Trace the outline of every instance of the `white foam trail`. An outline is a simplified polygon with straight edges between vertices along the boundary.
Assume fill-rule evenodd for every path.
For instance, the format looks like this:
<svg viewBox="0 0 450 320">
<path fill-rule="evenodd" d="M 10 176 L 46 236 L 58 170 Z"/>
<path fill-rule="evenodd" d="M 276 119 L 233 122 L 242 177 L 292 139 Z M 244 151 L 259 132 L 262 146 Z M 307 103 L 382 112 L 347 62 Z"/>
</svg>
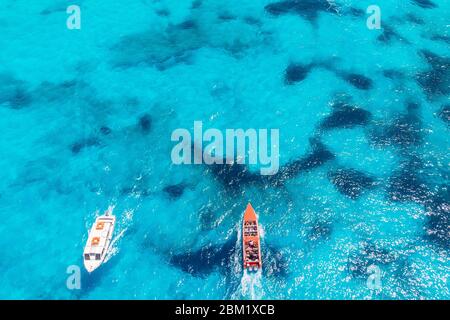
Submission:
<svg viewBox="0 0 450 320">
<path fill-rule="evenodd" d="M 242 261 L 240 260 L 241 256 L 240 254 L 236 254 L 233 261 L 234 266 L 234 270 L 237 275 L 243 272 L 239 287 L 231 296 L 232 299 L 243 299 L 258 300 L 262 299 L 264 295 L 264 291 L 262 287 L 262 270 L 260 269 L 256 272 L 248 272 L 245 268 L 242 272 Z M 236 253 L 242 250 L 242 229 L 240 224 L 237 224 L 237 234 L 236 249 L 237 247 Z"/>
<path fill-rule="evenodd" d="M 119 253 L 119 247 L 114 245 L 116 242 L 121 239 L 126 230 L 122 230 L 117 236 L 113 238 L 111 242 L 104 260 L 104 263 L 108 262 L 112 257 Z"/>
<path fill-rule="evenodd" d="M 265 234 L 265 229 L 264 231 L 263 225 L 259 224 L 258 223 L 259 230 L 259 234 L 261 239 L 264 238 Z"/>
<path fill-rule="evenodd" d="M 262 270 L 260 269 L 256 272 L 249 272 L 245 269 L 241 281 L 241 293 L 244 298 L 254 300 L 261 300 L 264 295 L 264 291 L 262 287 Z"/>
<path fill-rule="evenodd" d="M 234 253 L 233 260 L 234 270 L 235 274 L 240 274 L 242 270 L 241 268 L 242 264 L 241 260 L 240 259 L 239 248 L 241 248 L 241 242 L 242 244 L 241 236 L 241 232 L 242 230 L 240 224 L 237 224 L 237 238 L 235 246 L 236 246 L 237 250 L 235 250 L 235 255 Z"/>
<path fill-rule="evenodd" d="M 112 239 L 105 258 L 104 263 L 108 262 L 112 257 L 119 253 L 119 246 L 117 245 L 118 241 L 122 238 L 125 233 L 130 225 L 132 221 L 133 215 L 134 210 L 126 210 L 122 216 L 120 223 L 115 231 L 116 232 L 120 232 Z M 111 205 L 108 209 L 108 211 L 111 207 Z M 112 209 L 114 208 L 113 206 Z"/>
<path fill-rule="evenodd" d="M 113 211 L 115 207 L 115 205 L 109 205 L 108 208 L 105 213 L 107 215 L 112 215 Z"/>
</svg>

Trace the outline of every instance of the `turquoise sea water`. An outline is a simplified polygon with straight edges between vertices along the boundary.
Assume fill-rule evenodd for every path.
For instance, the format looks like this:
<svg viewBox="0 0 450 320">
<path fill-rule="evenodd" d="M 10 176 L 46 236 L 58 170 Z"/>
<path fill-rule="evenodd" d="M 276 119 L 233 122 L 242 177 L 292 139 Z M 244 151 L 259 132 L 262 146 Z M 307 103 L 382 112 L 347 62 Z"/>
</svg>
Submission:
<svg viewBox="0 0 450 320">
<path fill-rule="evenodd" d="M 442 0 L 324 1 L 226 0 L 108 1 L 1 0 L 0 7 L 0 256 L 0 299 L 449 299 L 450 201 L 449 187 L 450 63 L 450 2 Z M 253 179 L 256 170 L 171 164 L 171 132 L 178 127 L 192 129 L 195 120 L 203 121 L 204 128 L 280 128 L 280 173 L 270 179 Z M 97 214 L 112 204 L 118 220 L 114 244 L 108 261 L 91 275 L 81 271 L 81 290 L 68 290 L 66 283 L 68 266 L 82 266 L 82 254 L 88 231 Z M 263 232 L 264 271 L 257 279 L 246 277 L 242 273 L 239 226 L 245 206 L 250 201 L 258 213 Z M 366 8 L 374 3 L 381 7 L 382 30 L 368 30 Z M 81 30 L 68 30 L 66 8 L 72 3 L 81 6 Z M 367 286 L 370 264 L 381 269 L 381 289 L 374 290 Z"/>
</svg>

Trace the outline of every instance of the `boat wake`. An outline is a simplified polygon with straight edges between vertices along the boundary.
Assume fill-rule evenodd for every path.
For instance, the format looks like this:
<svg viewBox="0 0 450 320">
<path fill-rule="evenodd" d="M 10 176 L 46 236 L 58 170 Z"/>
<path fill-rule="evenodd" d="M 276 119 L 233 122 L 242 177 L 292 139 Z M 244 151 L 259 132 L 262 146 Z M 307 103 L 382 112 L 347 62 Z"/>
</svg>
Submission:
<svg viewBox="0 0 450 320">
<path fill-rule="evenodd" d="M 259 228 L 260 238 L 264 238 L 265 237 L 265 233 L 264 226 L 261 224 L 259 224 Z"/>
<path fill-rule="evenodd" d="M 119 240 L 123 237 L 128 228 L 131 224 L 133 216 L 133 210 L 129 210 L 125 211 L 120 222 L 117 226 L 116 233 L 118 234 L 112 238 L 114 239 L 112 239 L 105 258 L 104 263 L 108 262 L 111 258 L 119 253 L 119 248 L 118 244 Z M 112 214 L 112 209 L 111 212 Z"/>
<path fill-rule="evenodd" d="M 264 295 L 264 291 L 262 287 L 262 269 L 260 269 L 256 272 L 250 272 L 242 268 L 242 262 L 241 250 L 237 250 L 233 260 L 234 270 L 235 274 L 240 274 L 242 271 L 242 277 L 238 286 L 237 290 L 235 290 L 230 299 L 235 299 L 239 300 L 241 299 L 258 300 L 262 299 Z M 236 248 L 241 248 L 242 242 L 242 229 L 240 223 L 236 227 L 237 231 L 237 235 Z M 235 280 L 239 281 L 238 278 Z"/>
<path fill-rule="evenodd" d="M 125 232 L 125 230 L 122 230 L 118 235 L 113 238 L 109 247 L 103 263 L 107 263 L 112 257 L 119 253 L 119 247 L 115 245 L 118 240 L 120 240 Z"/>
<path fill-rule="evenodd" d="M 244 299 L 257 300 L 262 299 L 264 295 L 264 291 L 262 287 L 262 270 L 260 269 L 256 272 L 249 272 L 245 269 L 241 281 L 241 294 Z"/>
</svg>

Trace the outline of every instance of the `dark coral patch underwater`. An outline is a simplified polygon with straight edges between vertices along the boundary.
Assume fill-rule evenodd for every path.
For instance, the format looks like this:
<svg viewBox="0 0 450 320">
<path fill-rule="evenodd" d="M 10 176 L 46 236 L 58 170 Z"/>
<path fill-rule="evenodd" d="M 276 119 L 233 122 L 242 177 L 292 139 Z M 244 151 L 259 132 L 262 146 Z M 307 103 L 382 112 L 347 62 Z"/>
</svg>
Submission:
<svg viewBox="0 0 450 320">
<path fill-rule="evenodd" d="M 313 64 L 309 64 L 305 65 L 301 64 L 297 64 L 291 63 L 287 68 L 285 72 L 285 82 L 287 85 L 291 85 L 304 80 L 306 78 L 313 67 Z"/>
<path fill-rule="evenodd" d="M 208 244 L 197 250 L 188 251 L 180 254 L 174 254 L 169 257 L 169 263 L 187 273 L 197 277 L 206 277 L 213 272 L 218 271 L 227 275 L 234 273 L 232 269 L 234 260 L 236 255 L 240 256 L 240 251 L 236 246 L 236 238 L 234 235 L 222 245 Z M 268 244 L 263 244 L 265 248 L 262 253 L 263 264 L 266 266 L 263 270 L 265 276 L 285 277 L 288 273 L 288 269 L 287 262 L 283 255 L 277 250 Z"/>
<path fill-rule="evenodd" d="M 384 24 L 383 27 L 383 31 L 377 38 L 377 40 L 383 43 L 388 44 L 389 44 L 394 40 L 400 41 L 409 44 L 409 41 L 408 41 L 397 32 L 393 27 L 386 24 Z"/>
<path fill-rule="evenodd" d="M 433 2 L 429 0 L 412 0 L 413 2 L 414 3 L 422 8 L 427 9 L 432 9 L 437 7 L 437 5 Z"/>
<path fill-rule="evenodd" d="M 354 169 L 337 169 L 339 170 L 332 171 L 328 173 L 328 177 L 330 180 L 340 193 L 352 199 L 358 199 L 365 190 L 373 188 L 376 184 L 376 180 L 369 176 L 364 173 Z"/>
<path fill-rule="evenodd" d="M 425 232 L 425 239 L 429 240 L 443 248 L 448 249 L 450 248 L 450 191 L 449 186 L 444 186 L 437 195 L 434 196 L 429 202 L 426 207 L 427 211 L 427 219 L 424 226 Z"/>
<path fill-rule="evenodd" d="M 163 191 L 168 195 L 170 199 L 176 199 L 180 198 L 183 194 L 186 186 L 184 184 L 180 183 L 180 184 L 169 185 L 163 188 Z"/>
<path fill-rule="evenodd" d="M 415 202 L 421 204 L 425 203 L 429 198 L 431 194 L 427 185 L 419 173 L 423 167 L 423 162 L 418 158 L 413 156 L 402 164 L 400 168 L 393 174 L 389 180 L 387 191 L 389 196 L 389 199 L 395 201 L 406 201 Z"/>
<path fill-rule="evenodd" d="M 380 266 L 389 264 L 393 262 L 397 259 L 396 255 L 388 250 L 370 242 L 363 242 L 359 248 L 351 252 L 350 252 L 347 263 L 347 269 L 350 274 L 354 277 L 360 279 L 367 279 L 369 272 L 368 268 L 373 265 Z"/>
<path fill-rule="evenodd" d="M 334 154 L 329 151 L 322 143 L 315 138 L 310 138 L 311 148 L 311 152 L 295 160 L 289 162 L 282 166 L 276 174 L 265 176 L 255 172 L 251 172 L 246 164 L 231 163 L 227 163 L 227 159 L 224 159 L 222 164 L 215 163 L 208 166 L 207 171 L 212 174 L 216 181 L 221 182 L 223 186 L 229 190 L 239 191 L 244 187 L 249 185 L 264 186 L 272 186 L 277 187 L 281 186 L 289 180 L 294 178 L 301 173 L 321 166 L 335 158 Z"/>
<path fill-rule="evenodd" d="M 24 81 L 19 80 L 15 78 L 9 74 L 0 74 L 0 106 L 5 106 L 12 109 L 20 109 L 29 106 L 33 102 L 33 98 L 31 92 L 27 87 Z"/>
<path fill-rule="evenodd" d="M 142 133 L 146 134 L 151 130 L 152 126 L 152 118 L 149 114 L 145 114 L 141 116 L 140 116 L 138 120 L 138 126 Z"/>
<path fill-rule="evenodd" d="M 368 124 L 371 118 L 371 113 L 361 108 L 356 107 L 345 104 L 340 104 L 333 108 L 333 112 L 321 122 L 320 126 L 322 129 L 329 130 L 339 128 L 351 128 L 357 126 L 363 126 Z"/>
<path fill-rule="evenodd" d="M 269 176 L 268 179 L 272 184 L 277 185 L 281 185 L 300 174 L 301 172 L 308 171 L 321 166 L 325 164 L 325 163 L 334 159 L 335 155 L 331 152 L 320 142 L 313 139 L 311 141 L 312 148 L 312 152 L 299 159 L 292 161 L 288 163 L 282 167 L 277 175 L 273 176 Z"/>
<path fill-rule="evenodd" d="M 73 154 L 77 154 L 81 152 L 83 149 L 91 147 L 99 146 L 101 145 L 101 141 L 98 138 L 94 137 L 89 137 L 87 138 L 83 138 L 73 143 L 70 147 L 71 150 Z"/>
<path fill-rule="evenodd" d="M 361 90 L 368 90 L 372 88 L 373 86 L 373 81 L 369 78 L 363 75 L 355 73 L 343 73 L 341 76 L 346 82 L 350 84 L 354 87 Z"/>
<path fill-rule="evenodd" d="M 448 105 L 443 106 L 439 112 L 439 117 L 444 121 L 448 123 L 450 123 L 450 104 Z"/>
<path fill-rule="evenodd" d="M 277 16 L 287 14 L 295 14 L 300 16 L 314 23 L 320 12 L 337 13 L 337 8 L 328 1 L 322 0 L 287 0 L 273 3 L 266 5 L 265 10 L 271 14 Z"/>
<path fill-rule="evenodd" d="M 431 98 L 438 96 L 445 96 L 450 94 L 450 57 L 442 57 L 428 50 L 422 50 L 420 53 L 428 63 L 431 69 L 417 74 L 416 79 L 419 84 L 423 89 L 427 96 Z"/>
<path fill-rule="evenodd" d="M 390 146 L 392 145 L 402 147 L 418 146 L 423 143 L 424 135 L 421 118 L 419 116 L 419 111 L 417 107 L 411 107 L 406 114 L 402 114 L 396 117 L 387 125 L 381 124 L 376 126 L 373 130 L 371 138 L 374 143 L 378 145 Z M 414 106 L 414 104 L 410 104 L 410 106 Z"/>
</svg>

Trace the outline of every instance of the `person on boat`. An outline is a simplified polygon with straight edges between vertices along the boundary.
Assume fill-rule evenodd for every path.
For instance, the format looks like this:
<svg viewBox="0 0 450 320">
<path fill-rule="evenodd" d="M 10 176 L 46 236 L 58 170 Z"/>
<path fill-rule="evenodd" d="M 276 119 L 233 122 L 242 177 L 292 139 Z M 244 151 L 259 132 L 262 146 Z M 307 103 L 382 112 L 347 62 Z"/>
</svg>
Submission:
<svg viewBox="0 0 450 320">
<path fill-rule="evenodd" d="M 258 255 L 256 253 L 252 252 L 251 252 L 249 256 L 249 259 L 252 261 L 257 261 L 258 259 Z"/>
</svg>

